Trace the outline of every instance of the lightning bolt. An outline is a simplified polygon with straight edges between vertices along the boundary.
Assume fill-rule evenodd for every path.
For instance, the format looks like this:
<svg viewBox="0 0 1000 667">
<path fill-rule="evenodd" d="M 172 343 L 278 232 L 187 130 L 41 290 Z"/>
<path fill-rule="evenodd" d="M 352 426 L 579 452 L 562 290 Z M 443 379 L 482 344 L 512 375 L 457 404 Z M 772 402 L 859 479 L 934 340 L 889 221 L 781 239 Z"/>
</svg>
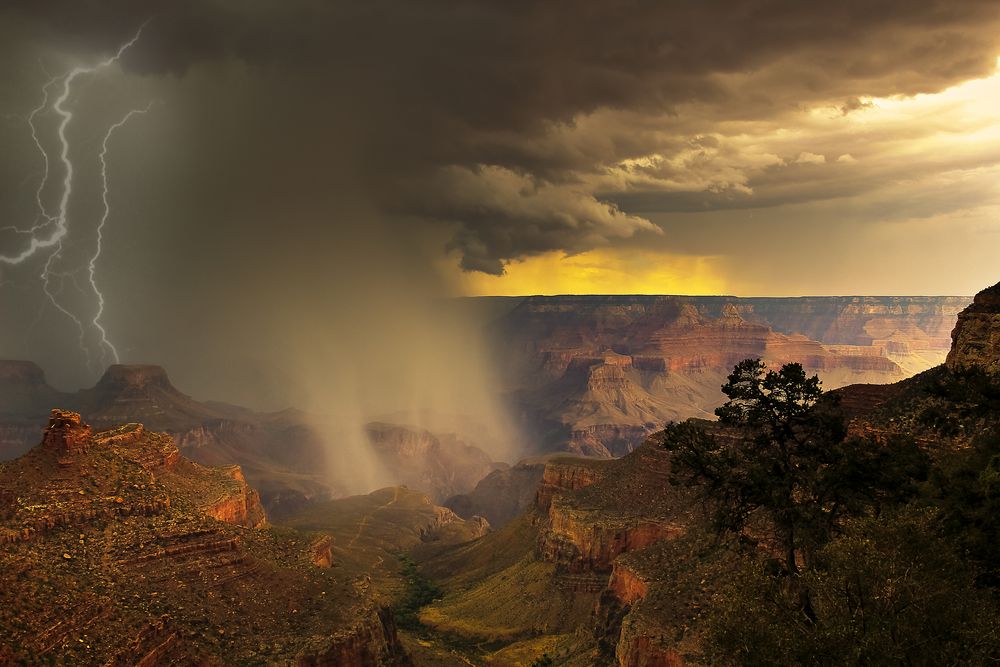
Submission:
<svg viewBox="0 0 1000 667">
<path fill-rule="evenodd" d="M 70 279 L 79 287 L 74 273 L 55 273 L 54 263 L 62 258 L 63 243 L 70 231 L 69 204 L 73 194 L 74 166 L 70 156 L 70 142 L 67 136 L 67 129 L 75 117 L 73 112 L 65 106 L 73 94 L 73 84 L 79 77 L 93 74 L 116 64 L 126 51 L 138 41 L 147 23 L 143 23 L 137 30 L 133 37 L 121 45 L 113 55 L 93 65 L 75 67 L 62 75 L 51 79 L 42 87 L 43 98 L 40 105 L 31 110 L 27 117 L 33 141 L 43 160 L 43 174 L 35 195 L 38 210 L 34 224 L 28 229 L 10 226 L 3 229 L 30 236 L 29 242 L 20 252 L 8 255 L 0 254 L 0 265 L 17 266 L 39 255 L 46 255 L 40 277 L 44 293 L 55 308 L 74 322 L 78 330 L 78 341 L 89 368 L 91 364 L 91 355 L 86 343 L 87 326 L 62 300 L 66 278 Z M 96 249 L 87 266 L 90 287 L 97 304 L 97 313 L 89 323 L 98 334 L 102 351 L 110 351 L 116 362 L 120 360 L 118 351 L 110 341 L 101 320 L 104 312 L 105 300 L 96 280 L 96 266 L 102 251 L 104 226 L 110 214 L 106 159 L 109 141 L 113 133 L 137 113 L 145 113 L 148 108 L 140 110 L 133 110 L 109 128 L 103 140 L 100 156 L 103 190 L 102 197 L 104 211 L 96 230 Z M 49 182 L 51 157 L 38 136 L 36 117 L 49 107 L 50 89 L 56 82 L 61 82 L 61 91 L 50 107 L 60 118 L 56 133 L 59 145 L 59 160 L 62 164 L 63 174 L 57 212 L 51 216 L 44 202 L 44 193 Z M 57 278 L 59 287 L 57 292 L 53 286 Z"/>
<path fill-rule="evenodd" d="M 133 116 L 146 113 L 151 108 L 151 104 L 143 109 L 134 109 L 129 111 L 117 122 L 110 126 L 103 139 L 99 156 L 101 167 L 103 213 L 96 230 L 96 249 L 89 262 L 88 267 L 89 280 L 92 289 L 97 298 L 98 308 L 91 325 L 99 332 L 102 346 L 110 351 L 116 363 L 120 363 L 120 357 L 117 349 L 110 341 L 106 331 L 101 322 L 105 305 L 105 299 L 96 282 L 96 265 L 101 255 L 103 247 L 103 230 L 110 214 L 110 206 L 108 198 L 109 192 L 106 157 L 110 140 L 115 131 L 125 125 Z"/>
<path fill-rule="evenodd" d="M 42 87 L 43 97 L 42 102 L 30 112 L 26 119 L 30 129 L 32 139 L 43 160 L 43 174 L 35 194 L 38 211 L 34 224 L 31 228 L 25 229 L 12 225 L 2 228 L 4 231 L 12 230 L 20 234 L 34 234 L 38 232 L 46 225 L 54 222 L 56 218 L 48 214 L 42 198 L 43 192 L 48 182 L 49 176 L 49 158 L 48 153 L 43 147 L 38 136 L 38 132 L 34 118 L 48 106 L 49 94 L 49 88 L 59 79 L 55 76 Z M 45 219 L 43 223 L 39 223 L 39 218 Z"/>
</svg>

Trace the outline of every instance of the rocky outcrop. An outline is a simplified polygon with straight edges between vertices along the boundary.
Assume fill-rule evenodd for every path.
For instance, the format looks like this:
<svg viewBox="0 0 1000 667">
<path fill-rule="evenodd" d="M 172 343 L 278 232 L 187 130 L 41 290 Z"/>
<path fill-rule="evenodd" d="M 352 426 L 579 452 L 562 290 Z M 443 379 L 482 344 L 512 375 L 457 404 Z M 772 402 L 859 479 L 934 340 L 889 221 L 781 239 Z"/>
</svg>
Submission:
<svg viewBox="0 0 1000 667">
<path fill-rule="evenodd" d="M 248 484 L 240 467 L 234 465 L 221 470 L 237 483 L 237 487 L 204 507 L 205 513 L 218 520 L 233 524 L 254 528 L 261 527 L 266 524 L 266 514 L 257 491 Z"/>
<path fill-rule="evenodd" d="M 649 582 L 631 567 L 621 563 L 615 563 L 610 576 L 607 589 L 622 605 L 631 605 L 645 598 L 649 591 Z"/>
<path fill-rule="evenodd" d="M 296 667 L 364 667 L 380 665 L 407 665 L 412 664 L 397 637 L 395 622 L 390 611 L 384 608 L 372 608 L 364 611 L 353 626 L 339 633 L 329 640 L 322 639 L 315 642 L 328 644 L 319 648 L 310 648 L 303 651 L 295 660 Z"/>
<path fill-rule="evenodd" d="M 676 643 L 667 638 L 670 629 L 651 624 L 645 615 L 631 613 L 636 606 L 641 604 L 650 594 L 651 586 L 656 586 L 658 582 L 639 572 L 629 563 L 619 560 L 614 565 L 607 587 L 600 597 L 595 614 L 596 621 L 595 636 L 604 652 L 613 656 L 614 663 L 620 667 L 681 667 L 685 662 L 677 650 Z"/>
<path fill-rule="evenodd" d="M 604 477 L 604 470 L 600 463 L 581 459 L 567 458 L 555 458 L 545 464 L 541 482 L 535 494 L 535 508 L 544 513 L 548 511 L 553 498 L 557 493 L 582 489 L 595 483 Z"/>
<path fill-rule="evenodd" d="M 82 422 L 81 417 L 78 413 L 56 409 L 52 409 L 49 424 L 44 434 L 42 445 L 47 450 L 62 456 L 69 456 L 85 450 L 90 443 L 92 435 L 92 430 L 90 426 Z"/>
<path fill-rule="evenodd" d="M 251 530 L 265 520 L 258 500 L 237 466 L 213 470 L 181 457 L 169 436 L 132 423 L 93 434 L 77 413 L 56 410 L 43 441 L 24 456 L 0 466 L 0 629 L 4 629 L 2 653 L 19 664 L 94 664 L 121 665 L 200 664 L 288 664 L 385 665 L 406 663 L 390 613 L 380 608 L 367 588 L 351 586 L 333 563 L 332 543 L 289 531 Z"/>
<path fill-rule="evenodd" d="M 658 522 L 631 516 L 602 516 L 599 512 L 578 511 L 556 497 L 549 508 L 547 529 L 542 538 L 540 550 L 546 560 L 560 564 L 570 571 L 609 571 L 618 555 L 646 547 L 658 541 L 675 537 L 684 531 L 685 527 L 667 522 Z"/>
<path fill-rule="evenodd" d="M 128 424 L 94 434 L 78 413 L 53 408 L 42 442 L 29 458 L 46 462 L 35 465 L 40 469 L 55 462 L 59 467 L 58 474 L 34 482 L 30 493 L 46 496 L 47 502 L 37 502 L 27 511 L 20 511 L 9 500 L 18 495 L 16 488 L 0 487 L 0 499 L 6 499 L 3 517 L 17 519 L 16 526 L 8 527 L 0 539 L 7 542 L 21 541 L 58 528 L 81 525 L 128 516 L 155 516 L 167 512 L 171 506 L 171 496 L 158 487 L 157 482 L 174 482 L 186 491 L 185 497 L 195 501 L 205 515 L 227 523 L 255 528 L 265 525 L 266 517 L 257 492 L 248 485 L 238 466 L 210 469 L 183 461 L 170 436 L 146 431 L 142 424 Z M 121 482 L 108 481 L 102 486 L 93 475 L 94 459 L 109 453 L 119 457 L 138 467 L 145 474 L 131 484 L 142 493 L 125 494 Z M 19 485 L 33 484 L 27 479 L 10 478 Z"/>
<path fill-rule="evenodd" d="M 130 423 L 117 428 L 103 431 L 95 437 L 99 444 L 106 446 L 112 445 L 125 446 L 141 441 L 146 433 L 144 425 L 137 423 Z M 169 467 L 176 459 L 169 455 L 166 460 L 162 460 L 156 465 Z M 176 446 L 172 448 L 176 451 Z"/>
<path fill-rule="evenodd" d="M 669 458 L 662 449 L 650 442 L 623 459 L 615 461 L 561 457 L 548 461 L 536 497 L 535 509 L 544 516 L 544 528 L 540 536 L 538 548 L 542 558 L 570 572 L 611 572 L 617 557 L 664 540 L 672 539 L 684 532 L 688 514 L 679 512 L 687 503 L 674 500 L 665 485 Z"/>
<path fill-rule="evenodd" d="M 311 560 L 313 564 L 319 567 L 328 568 L 332 566 L 333 562 L 333 554 L 334 538 L 329 535 L 321 535 L 312 542 L 311 547 Z"/>
<path fill-rule="evenodd" d="M 436 506 L 433 509 L 433 516 L 427 522 L 417 526 L 421 540 L 425 542 L 432 542 L 441 541 L 451 543 L 463 542 L 480 538 L 491 530 L 490 523 L 484 518 L 480 516 L 473 516 L 464 520 L 449 508 Z"/>
<path fill-rule="evenodd" d="M 446 500 L 444 504 L 460 516 L 467 519 L 477 515 L 484 517 L 494 529 L 501 527 L 523 511 L 534 504 L 538 487 L 542 480 L 545 468 L 545 460 L 535 459 L 522 461 L 509 468 L 494 471 L 478 482 L 475 488 L 469 493 L 456 495 Z"/>
<path fill-rule="evenodd" d="M 649 635 L 639 627 L 638 619 L 626 615 L 622 623 L 620 639 L 615 648 L 615 657 L 618 667 L 683 667 L 685 662 L 679 653 L 667 642 L 663 641 L 664 637 Z"/>
<path fill-rule="evenodd" d="M 976 295 L 972 304 L 960 313 L 957 323 L 952 333 L 952 348 L 947 358 L 947 366 L 953 370 L 965 367 L 977 367 L 992 373 L 1000 372 L 1000 282 Z"/>
</svg>

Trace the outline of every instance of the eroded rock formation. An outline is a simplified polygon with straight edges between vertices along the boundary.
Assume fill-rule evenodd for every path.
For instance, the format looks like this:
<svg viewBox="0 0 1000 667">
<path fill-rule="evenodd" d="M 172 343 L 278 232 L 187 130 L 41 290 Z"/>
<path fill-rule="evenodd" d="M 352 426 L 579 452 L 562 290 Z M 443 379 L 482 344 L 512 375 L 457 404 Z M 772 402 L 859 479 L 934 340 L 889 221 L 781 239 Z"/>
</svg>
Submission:
<svg viewBox="0 0 1000 667">
<path fill-rule="evenodd" d="M 91 441 L 93 433 L 90 426 L 82 422 L 80 415 L 74 412 L 57 409 L 52 409 L 48 426 L 44 434 L 43 447 L 61 456 L 71 456 L 76 453 L 85 451 Z"/>
<path fill-rule="evenodd" d="M 561 296 L 526 298 L 494 324 L 497 354 L 526 425 L 548 448 L 598 456 L 621 456 L 636 447 L 647 435 L 661 428 L 667 421 L 709 416 L 724 398 L 718 390 L 736 362 L 758 356 L 774 367 L 794 360 L 821 376 L 827 389 L 860 382 L 891 383 L 941 363 L 949 349 L 949 334 L 959 310 L 969 302 L 966 297 L 842 297 L 764 298 L 645 296 Z"/>
<path fill-rule="evenodd" d="M 1000 282 L 976 295 L 972 304 L 959 314 L 957 323 L 952 334 L 952 348 L 947 358 L 947 366 L 952 369 L 971 366 L 978 367 L 992 373 L 1000 372 Z"/>
<path fill-rule="evenodd" d="M 102 664 L 111 665 L 218 664 L 388 665 L 409 663 L 396 637 L 393 617 L 347 574 L 334 567 L 333 542 L 296 533 L 263 529 L 264 515 L 255 491 L 248 486 L 238 467 L 207 468 L 180 456 L 172 438 L 132 423 L 94 433 L 75 412 L 53 410 L 43 441 L 24 456 L 0 465 L 0 652 L 2 664 Z"/>
</svg>

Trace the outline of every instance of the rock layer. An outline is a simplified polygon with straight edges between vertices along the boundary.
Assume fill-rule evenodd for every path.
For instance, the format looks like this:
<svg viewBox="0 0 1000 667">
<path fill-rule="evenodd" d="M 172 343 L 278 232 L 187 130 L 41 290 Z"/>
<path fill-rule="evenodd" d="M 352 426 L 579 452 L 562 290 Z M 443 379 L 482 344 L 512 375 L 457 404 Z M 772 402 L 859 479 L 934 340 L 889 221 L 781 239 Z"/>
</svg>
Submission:
<svg viewBox="0 0 1000 667">
<path fill-rule="evenodd" d="M 972 304 L 959 314 L 957 323 L 952 334 L 952 348 L 947 358 L 947 366 L 952 369 L 964 367 L 978 367 L 992 373 L 1000 372 L 1000 283 L 978 293 Z"/>
<path fill-rule="evenodd" d="M 238 468 L 209 469 L 180 456 L 171 438 L 133 423 L 95 433 L 74 412 L 54 410 L 43 441 L 20 459 L 0 464 L 0 658 L 2 664 L 103 664 L 108 665 L 219 664 L 388 665 L 409 663 L 396 637 L 393 618 L 353 577 L 330 565 L 342 565 L 330 542 L 292 532 L 261 529 L 264 514 Z"/>
<path fill-rule="evenodd" d="M 538 488 L 544 474 L 545 462 L 541 459 L 530 459 L 519 462 L 509 468 L 494 471 L 479 481 L 474 489 L 466 494 L 458 494 L 447 499 L 444 504 L 460 516 L 467 519 L 477 515 L 485 517 L 494 528 L 502 527 L 520 513 L 534 504 Z"/>
<path fill-rule="evenodd" d="M 758 356 L 773 366 L 793 361 L 802 363 L 810 373 L 818 373 L 827 389 L 862 382 L 894 382 L 943 362 L 949 343 L 948 334 L 960 309 L 969 302 L 966 297 L 842 297 L 762 298 L 655 296 L 562 296 L 526 298 L 493 325 L 495 347 L 519 413 L 525 415 L 524 427 L 543 443 L 541 448 L 600 456 L 625 455 L 668 421 L 707 416 L 724 400 L 719 388 L 736 362 Z"/>
</svg>

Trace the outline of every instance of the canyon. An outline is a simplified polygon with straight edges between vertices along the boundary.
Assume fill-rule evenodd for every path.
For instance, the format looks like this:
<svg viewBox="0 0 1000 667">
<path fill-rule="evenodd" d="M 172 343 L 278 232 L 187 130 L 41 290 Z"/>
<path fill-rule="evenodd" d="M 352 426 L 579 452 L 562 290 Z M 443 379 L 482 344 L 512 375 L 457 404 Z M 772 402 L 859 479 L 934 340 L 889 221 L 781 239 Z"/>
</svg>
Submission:
<svg viewBox="0 0 1000 667">
<path fill-rule="evenodd" d="M 670 620 L 643 611 L 646 606 L 658 610 L 664 605 L 661 596 L 679 582 L 691 558 L 692 542 L 700 541 L 707 519 L 689 490 L 668 484 L 670 455 L 652 438 L 620 460 L 561 456 L 546 460 L 533 505 L 499 530 L 471 543 L 422 556 L 421 571 L 444 588 L 444 596 L 421 610 L 421 622 L 438 633 L 461 636 L 469 643 L 504 642 L 507 655 L 521 650 L 549 654 L 560 665 L 681 665 L 682 649 L 662 638 L 676 636 L 697 614 L 698 601 L 710 594 L 711 586 L 700 586 L 696 595 L 689 595 L 687 581 L 669 602 Z"/>
<path fill-rule="evenodd" d="M 491 530 L 485 519 L 464 520 L 419 492 L 401 487 L 315 504 L 280 526 L 272 525 L 256 491 L 246 481 L 238 466 L 206 467 L 184 457 L 171 437 L 134 422 L 103 430 L 92 427 L 75 412 L 53 408 L 39 444 L 0 469 L 0 664 L 76 664 L 151 665 L 181 664 L 410 665 L 392 609 L 406 583 L 401 578 L 398 554 L 427 544 L 439 548 L 477 540 Z"/>
<path fill-rule="evenodd" d="M 661 446 L 661 434 L 654 434 L 621 458 L 550 456 L 534 465 L 541 466 L 534 501 L 521 515 L 482 539 L 424 558 L 421 570 L 444 589 L 445 595 L 422 609 L 421 621 L 444 635 L 465 637 L 468 642 L 503 642 L 507 647 L 493 655 L 543 652 L 560 665 L 674 666 L 703 663 L 702 646 L 706 609 L 737 573 L 737 550 L 720 549 L 704 505 L 690 487 L 671 483 L 671 454 Z M 879 444 L 910 437 L 933 458 L 968 449 L 974 429 L 955 428 L 951 436 L 934 435 L 926 418 L 928 407 L 936 414 L 955 410 L 940 388 L 950 375 L 979 370 L 995 374 L 1000 356 L 1000 284 L 981 292 L 956 318 L 950 350 L 939 354 L 939 365 L 893 383 L 855 383 L 833 391 L 852 432 Z M 696 419 L 692 421 L 722 442 L 736 435 L 718 422 Z M 508 588 L 529 593 L 518 595 L 508 593 Z M 621 366 L 619 352 L 610 361 Z M 570 369 L 573 358 L 559 362 Z"/>
<path fill-rule="evenodd" d="M 621 333 L 649 326 L 645 315 L 615 319 L 600 305 L 587 343 L 580 332 L 566 354 L 533 351 L 523 359 L 546 359 L 537 377 L 514 392 L 522 398 L 539 395 L 554 384 L 573 396 L 572 383 L 585 381 L 590 396 L 619 399 L 613 418 L 641 414 L 641 429 L 630 434 L 617 423 L 594 424 L 589 448 L 573 448 L 574 429 L 565 423 L 563 451 L 541 453 L 510 466 L 495 463 L 461 436 L 375 421 L 365 427 L 373 450 L 402 481 L 366 494 L 335 498 L 321 494 L 293 504 L 273 495 L 274 515 L 254 486 L 250 470 L 275 484 L 276 470 L 301 476 L 309 467 L 291 468 L 298 453 L 269 449 L 311 424 L 295 411 L 265 415 L 223 404 L 198 402 L 177 391 L 159 367 L 112 366 L 96 387 L 71 395 L 56 392 L 33 363 L 2 364 L 9 427 L 30 429 L 30 422 L 14 419 L 49 401 L 66 401 L 95 415 L 93 427 L 75 411 L 52 409 L 32 448 L 0 466 L 0 536 L 5 608 L 0 663 L 43 657 L 114 664 L 203 662 L 225 654 L 249 663 L 376 665 L 530 665 L 544 653 L 561 665 L 675 666 L 699 661 L 705 611 L 736 570 L 735 551 L 719 549 L 705 507 L 690 487 L 671 484 L 671 458 L 655 429 L 668 405 L 652 392 L 633 407 L 620 386 L 645 372 L 694 383 L 687 374 L 736 359 L 755 344 L 772 366 L 790 349 L 813 350 L 805 365 L 864 380 L 835 390 L 852 431 L 885 440 L 905 431 L 922 443 L 915 406 L 927 401 L 925 387 L 942 374 L 974 367 L 993 372 L 1000 357 L 1000 284 L 983 292 L 955 316 L 949 354 L 928 342 L 921 355 L 947 362 L 911 377 L 874 336 L 866 354 L 833 346 L 864 347 L 845 320 L 825 324 L 826 336 L 855 336 L 853 343 L 822 343 L 754 322 L 752 313 L 725 302 L 706 314 L 682 303 L 672 324 L 629 337 Z M 940 333 L 946 315 L 899 313 L 896 332 L 909 322 L 911 340 Z M 680 346 L 681 332 L 727 330 L 722 352 Z M 596 363 L 593 350 L 603 346 L 605 329 L 636 345 L 604 350 Z M 701 419 L 705 407 L 693 419 L 720 440 L 732 435 L 715 421 Z M 674 355 L 651 358 L 650 341 L 669 341 Z M 412 618 L 403 611 L 414 591 L 429 590 Z M 147 422 L 110 423 L 128 414 L 142 414 Z M 902 380 L 877 385 L 880 372 Z"/>
<path fill-rule="evenodd" d="M 604 458 L 626 455 L 669 421 L 708 416 L 724 399 L 719 389 L 734 363 L 756 355 L 772 366 L 795 360 L 822 377 L 826 389 L 857 383 L 892 383 L 943 362 L 951 346 L 950 333 L 960 310 L 971 301 L 965 297 L 838 297 L 758 298 L 658 296 L 559 296 L 547 297 L 458 299 L 451 305 L 480 319 L 501 377 L 495 393 L 509 415 L 519 441 L 505 450 L 519 452 L 524 461 L 494 461 L 478 443 L 495 445 L 496 435 L 469 424 L 462 433 L 438 424 L 428 428 L 413 425 L 402 415 L 382 417 L 361 427 L 366 455 L 382 484 L 401 484 L 426 493 L 433 501 L 469 518 L 480 514 L 498 528 L 529 506 L 547 455 L 560 452 Z M 344 429 L 326 418 L 291 408 L 269 414 L 221 402 L 196 400 L 175 388 L 163 367 L 148 365 L 113 365 L 93 386 L 70 394 L 49 386 L 40 367 L 29 361 L 0 361 L 0 461 L 24 453 L 35 443 L 53 404 L 77 411 L 98 428 L 134 421 L 171 435 L 187 458 L 209 466 L 238 464 L 272 516 L 285 516 L 313 502 L 346 495 L 349 490 L 337 481 L 350 474 L 338 452 Z M 971 349 L 991 344 L 980 340 L 957 347 Z"/>
<path fill-rule="evenodd" d="M 710 416 L 723 399 L 719 389 L 734 365 L 745 358 L 760 357 L 772 368 L 794 360 L 820 376 L 826 390 L 857 383 L 893 383 L 942 363 L 951 347 L 951 332 L 959 312 L 972 300 L 967 297 L 831 297 L 763 298 L 660 296 L 530 296 L 511 306 L 488 325 L 512 408 L 539 452 L 559 450 L 600 457 L 625 455 L 669 421 Z"/>
</svg>

